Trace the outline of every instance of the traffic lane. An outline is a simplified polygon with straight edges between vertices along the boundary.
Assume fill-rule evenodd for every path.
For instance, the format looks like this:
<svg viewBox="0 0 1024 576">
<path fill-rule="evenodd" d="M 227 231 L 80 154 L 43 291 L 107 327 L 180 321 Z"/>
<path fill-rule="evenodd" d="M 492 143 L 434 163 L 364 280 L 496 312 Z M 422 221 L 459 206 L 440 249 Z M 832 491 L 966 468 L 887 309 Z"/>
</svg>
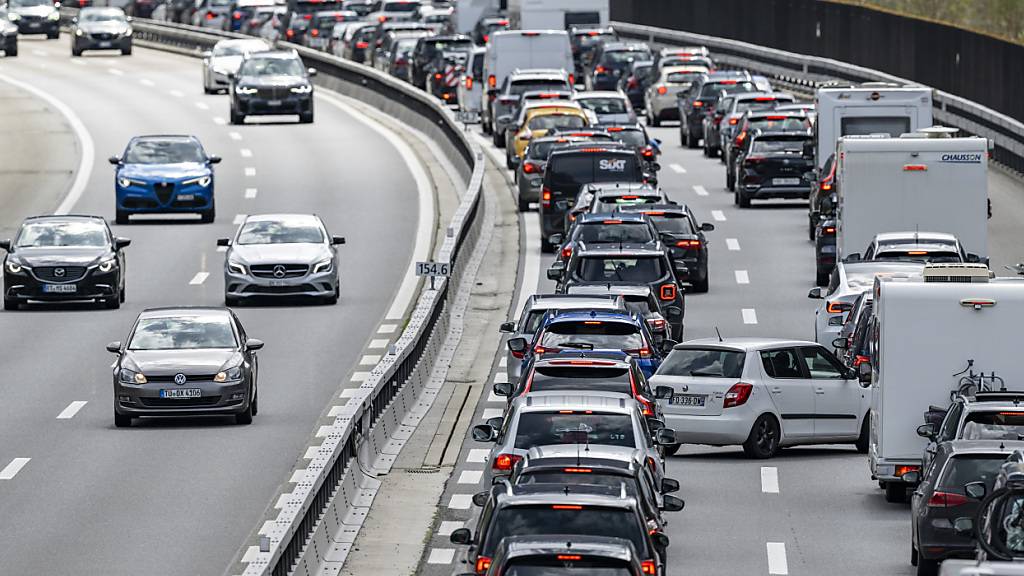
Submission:
<svg viewBox="0 0 1024 576">
<path fill-rule="evenodd" d="M 989 237 L 990 267 L 998 276 L 1013 276 L 1014 272 L 1006 270 L 1006 266 L 1013 266 L 1024 260 L 1024 252 L 1020 240 L 1020 222 L 1024 221 L 1024 196 L 1020 180 L 1010 176 L 998 169 L 989 169 L 989 195 L 992 207 L 992 216 L 989 222 Z"/>
<path fill-rule="evenodd" d="M 226 161 L 218 167 L 218 222 L 212 225 L 134 224 L 116 229 L 135 240 L 129 251 L 129 306 L 116 313 L 81 311 L 72 329 L 60 330 L 67 317 L 47 311 L 0 315 L 11 328 L 2 333 L 27 335 L 22 362 L 10 373 L 53 383 L 45 387 L 4 388 L 4 406 L 27 407 L 17 420 L 22 436 L 0 423 L 0 434 L 16 441 L 0 451 L 0 459 L 34 453 L 0 505 L 12 522 L 0 531 L 13 573 L 85 571 L 89 573 L 205 573 L 222 570 L 304 448 L 312 425 L 383 315 L 408 261 L 416 212 L 413 181 L 406 170 L 390 161 L 394 153 L 378 135 L 331 107 L 319 106 L 316 125 L 220 127 L 209 114 L 215 104 L 226 105 L 226 97 L 211 97 L 207 110 L 172 92 L 201 92 L 197 61 L 139 49 L 123 63 L 136 62 L 145 76 L 135 77 L 120 63 L 121 74 L 112 74 L 106 58 L 97 74 L 90 58 L 85 65 L 61 63 L 61 73 L 46 81 L 67 80 L 72 86 L 47 86 L 59 93 L 77 93 L 75 106 L 97 141 L 97 164 L 138 132 L 193 132 Z M 243 308 L 239 312 L 250 334 L 268 342 L 261 363 L 261 413 L 252 427 L 235 427 L 220 419 L 150 421 L 138 429 L 112 431 L 109 358 L 102 346 L 109 340 L 123 338 L 142 305 L 222 303 L 221 285 L 213 277 L 196 286 L 188 284 L 205 257 L 211 276 L 219 275 L 223 255 L 215 252 L 214 238 L 231 235 L 233 214 L 247 212 L 246 200 L 259 211 L 313 210 L 320 212 L 335 233 L 350 237 L 350 245 L 342 247 L 342 304 L 333 307 Z M 112 215 L 111 174 L 98 170 L 77 210 Z M 69 543 L 56 558 L 44 545 L 55 538 L 66 510 L 75 510 L 83 525 L 93 526 L 89 537 Z M 250 177 L 226 151 L 231 142 L 247 142 L 258 171 Z M 53 429 L 56 415 L 73 398 L 90 402 L 63 428 Z M 153 534 L 175 534 L 177 546 L 153 549 Z M 265 191 L 252 199 L 242 197 L 249 179 Z M 40 343 L 65 355 L 50 366 Z M 71 425 L 85 428 L 71 441 L 67 439 Z M 217 527 L 209 533 L 197 533 L 196 523 Z M 108 122 L 114 105 L 123 125 Z M 352 194 L 349 183 L 373 194 Z"/>
</svg>

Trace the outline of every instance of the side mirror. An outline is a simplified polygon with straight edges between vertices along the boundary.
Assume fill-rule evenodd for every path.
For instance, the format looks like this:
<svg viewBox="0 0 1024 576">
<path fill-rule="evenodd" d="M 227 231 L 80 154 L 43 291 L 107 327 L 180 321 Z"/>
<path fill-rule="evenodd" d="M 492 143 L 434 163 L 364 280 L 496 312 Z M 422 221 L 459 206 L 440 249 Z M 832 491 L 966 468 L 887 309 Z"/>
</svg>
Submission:
<svg viewBox="0 0 1024 576">
<path fill-rule="evenodd" d="M 845 350 L 848 348 L 849 342 L 846 337 L 836 337 L 832 342 L 833 347 L 839 349 Z"/>
<path fill-rule="evenodd" d="M 316 68 L 311 67 L 307 69 L 307 72 L 308 76 L 312 77 L 317 76 L 318 72 Z"/>
<path fill-rule="evenodd" d="M 498 330 L 503 333 L 515 333 L 515 322 L 509 321 L 501 324 Z"/>
<path fill-rule="evenodd" d="M 490 426 L 497 431 L 500 429 L 503 423 L 503 417 L 501 416 L 493 417 L 485 420 L 485 424 Z"/>
<path fill-rule="evenodd" d="M 484 491 L 473 494 L 472 501 L 475 506 L 482 507 L 486 504 L 489 496 L 488 492 Z"/>
<path fill-rule="evenodd" d="M 822 291 L 821 287 L 816 287 L 811 289 L 808 293 L 808 298 L 815 299 L 822 299 L 823 297 Z"/>
<path fill-rule="evenodd" d="M 564 239 L 564 235 L 557 233 L 549 236 L 548 240 L 550 244 L 555 245 L 561 245 Z"/>
<path fill-rule="evenodd" d="M 685 502 L 681 499 L 677 497 L 669 495 L 665 495 L 663 498 L 663 502 L 660 508 L 662 511 L 671 512 L 681 511 L 685 506 Z"/>
<path fill-rule="evenodd" d="M 920 472 L 915 470 L 913 471 L 909 471 L 905 473 L 900 477 L 903 482 L 908 484 L 915 485 L 920 482 Z M 984 485 L 981 486 L 984 488 Z"/>
<path fill-rule="evenodd" d="M 804 181 L 809 183 L 817 181 L 817 175 L 816 171 L 812 170 L 803 174 L 802 178 Z"/>
<path fill-rule="evenodd" d="M 918 436 L 931 439 L 935 437 L 935 432 L 934 425 L 930 423 L 919 425 L 916 430 Z"/>
<path fill-rule="evenodd" d="M 339 236 L 332 236 L 332 244 L 335 245 L 342 245 L 346 244 L 346 240 L 345 237 Z"/>
<path fill-rule="evenodd" d="M 844 262 L 859 262 L 862 258 L 861 253 L 852 253 L 844 258 Z"/>
<path fill-rule="evenodd" d="M 663 355 L 667 355 L 673 350 L 674 346 L 679 343 L 671 339 L 667 338 L 661 342 L 660 346 L 660 350 Z"/>
<path fill-rule="evenodd" d="M 974 537 L 974 527 L 973 520 L 968 517 L 961 517 L 954 520 L 954 532 L 961 537 Z"/>
<path fill-rule="evenodd" d="M 711 223 L 706 222 L 701 224 L 700 229 L 701 231 L 706 232 L 714 231 L 715 230 L 715 226 Z"/>
<path fill-rule="evenodd" d="M 659 550 L 664 551 L 670 545 L 670 541 L 669 537 L 662 532 L 658 531 L 652 534 L 651 537 L 653 545 Z"/>
<path fill-rule="evenodd" d="M 264 346 L 264 342 L 260 340 L 251 338 L 245 342 L 245 347 L 247 350 L 254 351 L 262 349 Z"/>
<path fill-rule="evenodd" d="M 11 247 L 11 240 L 7 239 L 0 241 L 0 249 L 2 249 L 6 251 L 10 251 Z"/>
<path fill-rule="evenodd" d="M 972 499 L 980 500 L 984 498 L 987 492 L 986 484 L 982 481 L 975 481 L 965 484 L 964 487 L 965 493 Z"/>
<path fill-rule="evenodd" d="M 113 165 L 117 165 L 121 163 L 121 158 L 117 156 L 111 156 L 108 158 L 108 162 Z"/>
<path fill-rule="evenodd" d="M 460 528 L 453 531 L 450 535 L 450 542 L 454 544 L 467 545 L 471 543 L 472 539 L 472 534 L 468 528 Z"/>
<path fill-rule="evenodd" d="M 521 337 L 512 338 L 507 341 L 507 346 L 510 351 L 514 353 L 522 354 L 526 352 L 528 344 L 525 338 Z"/>
<path fill-rule="evenodd" d="M 119 354 L 121 349 L 121 341 L 115 341 L 107 344 L 106 349 L 107 351 L 115 354 Z"/>
<path fill-rule="evenodd" d="M 216 241 L 217 246 L 222 246 L 226 247 L 231 246 L 232 241 L 228 238 L 220 238 Z"/>
<path fill-rule="evenodd" d="M 493 442 L 497 436 L 497 431 L 491 426 L 487 424 L 481 424 L 473 427 L 472 434 L 473 439 L 478 442 Z"/>
<path fill-rule="evenodd" d="M 863 387 L 870 387 L 872 380 L 872 368 L 870 363 L 865 362 L 858 365 L 857 372 L 858 380 Z"/>
<path fill-rule="evenodd" d="M 565 270 L 565 262 L 560 260 L 553 262 L 551 267 L 547 271 L 547 279 L 554 281 L 559 281 L 562 277 Z"/>
<path fill-rule="evenodd" d="M 676 437 L 673 429 L 663 428 L 658 430 L 655 436 L 655 440 L 658 445 L 667 446 L 676 444 Z"/>
<path fill-rule="evenodd" d="M 680 485 L 679 481 L 671 478 L 663 478 L 661 485 L 661 493 L 666 494 L 676 492 L 680 489 Z"/>
<path fill-rule="evenodd" d="M 131 240 L 127 238 L 121 237 L 115 237 L 114 241 L 115 249 L 120 250 L 125 248 L 131 244 Z"/>
<path fill-rule="evenodd" d="M 215 155 L 212 155 L 208 156 L 207 161 L 210 164 L 219 164 L 222 160 L 221 156 Z"/>
<path fill-rule="evenodd" d="M 512 391 L 511 384 L 507 382 L 501 383 L 495 383 L 492 388 L 495 395 L 500 396 L 506 397 L 510 396 Z"/>
<path fill-rule="evenodd" d="M 669 386 L 659 385 L 655 387 L 655 395 L 656 399 L 667 399 L 671 398 L 674 393 L 674 389 Z"/>
<path fill-rule="evenodd" d="M 976 254 L 972 253 L 967 253 L 966 256 L 966 261 L 969 263 L 979 263 L 982 261 L 980 256 Z"/>
</svg>

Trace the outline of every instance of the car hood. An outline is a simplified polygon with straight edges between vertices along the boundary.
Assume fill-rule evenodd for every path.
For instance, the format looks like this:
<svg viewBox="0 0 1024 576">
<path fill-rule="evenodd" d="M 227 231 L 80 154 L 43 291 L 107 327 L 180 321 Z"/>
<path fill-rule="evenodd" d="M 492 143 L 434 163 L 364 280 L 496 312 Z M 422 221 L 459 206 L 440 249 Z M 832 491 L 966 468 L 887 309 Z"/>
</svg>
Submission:
<svg viewBox="0 0 1024 576">
<path fill-rule="evenodd" d="M 118 175 L 129 178 L 154 179 L 174 179 L 207 176 L 213 172 L 205 163 L 180 163 L 178 164 L 126 164 L 120 168 Z"/>
<path fill-rule="evenodd" d="M 230 72 L 236 72 L 240 66 L 243 58 L 241 55 L 228 55 L 222 56 L 212 57 L 210 61 L 210 67 L 216 70 L 222 70 Z"/>
<path fill-rule="evenodd" d="M 231 249 L 231 256 L 250 264 L 291 263 L 312 263 L 322 260 L 331 256 L 330 250 L 324 245 L 320 244 L 260 244 L 256 245 L 234 245 Z"/>
<path fill-rule="evenodd" d="M 190 349 L 188 350 L 126 350 L 122 359 L 122 367 L 141 372 L 147 376 L 167 376 L 181 373 L 190 376 L 210 375 L 215 374 L 228 365 L 235 365 L 241 361 L 241 356 L 237 350 L 231 349 Z"/>
<path fill-rule="evenodd" d="M 46 17 L 50 14 L 56 11 L 52 6 L 47 6 L 42 6 L 9 7 L 9 12 L 25 16 L 31 16 Z"/>
<path fill-rule="evenodd" d="M 87 266 L 97 262 L 111 254 L 110 248 L 104 247 L 85 247 L 81 248 L 71 247 L 36 247 L 31 248 L 18 248 L 11 256 L 23 265 L 30 267 L 66 265 Z"/>
<path fill-rule="evenodd" d="M 275 75 L 271 76 L 246 76 L 240 79 L 239 83 L 246 86 L 263 87 L 293 86 L 304 85 L 308 83 L 305 78 L 297 76 L 281 75 Z"/>
<path fill-rule="evenodd" d="M 105 21 L 106 22 L 88 22 L 79 24 L 78 29 L 86 33 L 93 34 L 100 33 L 123 34 L 130 30 L 130 27 L 125 23 Z"/>
</svg>

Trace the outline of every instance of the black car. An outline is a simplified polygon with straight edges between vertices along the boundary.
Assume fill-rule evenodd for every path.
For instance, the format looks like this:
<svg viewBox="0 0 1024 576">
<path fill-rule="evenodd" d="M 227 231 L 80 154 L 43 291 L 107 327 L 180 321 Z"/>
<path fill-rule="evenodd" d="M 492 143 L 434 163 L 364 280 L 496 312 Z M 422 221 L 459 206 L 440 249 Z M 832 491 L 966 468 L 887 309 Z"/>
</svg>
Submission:
<svg viewBox="0 0 1024 576">
<path fill-rule="evenodd" d="M 873 291 L 865 291 L 854 303 L 847 317 L 839 336 L 833 341 L 833 345 L 836 349 L 836 354 L 843 362 L 848 367 L 855 370 L 862 364 L 871 362 L 870 339 L 870 328 L 872 321 L 873 299 Z"/>
<path fill-rule="evenodd" d="M 661 167 L 654 164 L 660 154 L 660 147 L 661 141 L 655 138 L 651 138 L 646 129 L 640 124 L 630 124 L 626 125 L 616 125 L 603 127 L 613 139 L 635 148 L 646 163 L 647 170 L 653 172 L 658 171 Z"/>
<path fill-rule="evenodd" d="M 31 301 L 49 302 L 60 301 L 95 301 L 113 309 L 118 308 L 125 298 L 125 257 L 123 249 L 130 244 L 130 240 L 114 236 L 104 220 L 96 216 L 38 216 L 25 219 L 13 240 L 0 241 L 0 248 L 7 252 L 3 265 L 4 288 L 3 303 L 5 310 L 17 310 L 21 304 Z"/>
<path fill-rule="evenodd" d="M 585 68 L 585 83 L 588 90 L 617 90 L 622 76 L 629 72 L 633 62 L 652 60 L 653 55 L 647 44 L 641 43 L 605 42 L 598 46 L 593 55 L 591 65 Z"/>
<path fill-rule="evenodd" d="M 703 125 L 703 152 L 705 157 L 713 157 L 720 156 L 723 149 L 722 140 L 731 136 L 743 115 L 747 111 L 761 111 L 770 110 L 783 103 L 791 103 L 795 100 L 793 96 L 785 93 L 747 92 L 735 93 L 723 88 L 712 113 L 704 118 Z"/>
<path fill-rule="evenodd" d="M 543 176 L 550 152 L 559 145 L 587 140 L 587 138 L 556 135 L 554 136 L 546 136 L 531 140 L 524 153 L 523 161 L 518 163 L 515 174 L 518 210 L 522 212 L 528 211 L 530 202 L 539 202 Z"/>
<path fill-rule="evenodd" d="M 576 244 L 584 242 L 593 247 L 602 244 L 656 244 L 658 240 L 658 233 L 649 220 L 642 214 L 610 214 L 606 211 L 594 213 L 583 213 L 576 218 L 565 237 L 561 234 L 555 234 L 549 239 L 551 243 L 560 246 L 556 258 L 567 262 Z"/>
<path fill-rule="evenodd" d="M 574 77 L 582 80 L 585 74 L 585 70 L 589 69 L 592 63 L 592 57 L 595 49 L 605 42 L 617 42 L 619 38 L 617 33 L 610 27 L 603 28 L 571 28 L 570 33 L 570 42 L 574 63 Z"/>
<path fill-rule="evenodd" d="M 742 208 L 750 207 L 752 199 L 807 199 L 810 193 L 810 181 L 806 178 L 814 169 L 812 156 L 808 154 L 808 147 L 813 140 L 810 131 L 792 132 L 767 132 L 754 134 L 742 149 L 736 160 L 737 181 L 734 194 L 734 203 Z"/>
<path fill-rule="evenodd" d="M 0 48 L 4 51 L 5 57 L 16 57 L 18 54 L 18 30 L 17 26 L 10 22 L 6 9 L 0 6 Z"/>
<path fill-rule="evenodd" d="M 134 417 L 154 416 L 233 415 L 238 424 L 249 424 L 258 411 L 258 361 L 255 353 L 263 347 L 263 341 L 249 338 L 234 312 L 226 308 L 204 307 L 172 307 L 148 309 L 139 314 L 125 342 L 112 342 L 105 348 L 118 356 L 113 366 L 114 416 L 115 427 L 130 427 Z"/>
<path fill-rule="evenodd" d="M 722 158 L 726 165 L 726 188 L 730 191 L 735 191 L 736 170 L 736 159 L 750 135 L 756 132 L 783 131 L 803 131 L 810 130 L 812 126 L 810 117 L 804 111 L 790 111 L 774 110 L 772 111 L 747 111 L 737 122 L 737 126 L 732 136 L 727 140 L 723 142 Z"/>
<path fill-rule="evenodd" d="M 809 239 L 814 240 L 816 228 L 820 225 L 822 219 L 829 216 L 834 206 L 834 199 L 830 197 L 834 196 L 833 185 L 836 167 L 835 160 L 835 154 L 833 153 L 827 159 L 819 172 L 815 171 L 815 177 L 812 183 L 808 205 L 808 227 Z"/>
<path fill-rule="evenodd" d="M 584 184 L 607 182 L 643 182 L 646 177 L 642 159 L 635 151 L 621 146 L 599 145 L 587 142 L 553 151 L 550 155 L 543 177 L 539 208 L 542 252 L 553 252 L 554 246 L 547 240 L 552 234 L 565 233 L 565 216 Z"/>
<path fill-rule="evenodd" d="M 58 8 L 52 0 L 7 0 L 7 17 L 11 23 L 16 25 L 20 34 L 45 34 L 49 40 L 59 38 L 60 28 L 60 15 Z"/>
<path fill-rule="evenodd" d="M 472 39 L 474 43 L 481 46 L 487 44 L 491 34 L 497 31 L 507 30 L 511 27 L 509 20 L 503 16 L 482 17 L 476 24 L 472 32 Z"/>
<path fill-rule="evenodd" d="M 344 56 L 348 59 L 358 63 L 365 63 L 367 60 L 367 53 L 370 47 L 370 40 L 376 32 L 375 27 L 372 23 L 364 23 L 359 25 L 354 25 L 351 34 L 346 31 L 346 36 L 344 52 Z"/>
<path fill-rule="evenodd" d="M 622 75 L 620 87 L 626 94 L 629 99 L 631 104 L 636 111 L 641 112 L 645 110 L 644 94 L 652 81 L 652 76 L 655 70 L 653 60 L 647 61 L 634 61 L 629 71 Z"/>
<path fill-rule="evenodd" d="M 626 205 L 619 209 L 624 212 L 641 212 L 648 216 L 659 233 L 661 241 L 668 249 L 674 263 L 681 262 L 687 269 L 687 277 L 679 279 L 691 284 L 689 291 L 701 293 L 709 291 L 708 258 L 708 241 L 704 234 L 715 229 L 713 224 L 706 222 L 700 224 L 688 206 L 678 204 Z"/>
<path fill-rule="evenodd" d="M 817 286 L 826 286 L 837 261 L 837 243 L 836 238 L 837 222 L 833 214 L 821 219 L 815 229 L 815 281 Z"/>
<path fill-rule="evenodd" d="M 87 50 L 120 50 L 122 55 L 130 55 L 132 51 L 132 35 L 131 18 L 126 16 L 122 8 L 108 8 L 90 7 L 81 9 L 77 17 L 73 18 L 70 33 L 72 37 L 71 44 L 71 55 L 77 57 Z"/>
<path fill-rule="evenodd" d="M 412 59 L 410 67 L 410 82 L 421 89 L 425 89 L 428 75 L 434 73 L 435 61 L 438 55 L 446 51 L 453 52 L 463 52 L 468 53 L 474 46 L 472 39 L 463 35 L 447 35 L 443 36 L 429 36 L 419 39 L 412 53 Z"/>
<path fill-rule="evenodd" d="M 687 90 L 677 95 L 677 104 L 680 120 L 680 145 L 690 148 L 697 148 L 703 133 L 703 122 L 705 117 L 711 114 L 723 90 L 727 89 L 731 92 L 752 92 L 761 90 L 750 73 L 743 71 L 719 71 L 700 75 L 695 79 Z"/>
<path fill-rule="evenodd" d="M 317 73 L 314 68 L 305 69 L 301 60 L 294 51 L 249 53 L 239 68 L 238 72 L 231 76 L 229 92 L 231 96 L 230 119 L 231 124 L 242 124 L 248 115 L 281 115 L 298 114 L 300 123 L 312 123 L 314 115 L 313 96 L 313 86 L 309 78 Z"/>
</svg>

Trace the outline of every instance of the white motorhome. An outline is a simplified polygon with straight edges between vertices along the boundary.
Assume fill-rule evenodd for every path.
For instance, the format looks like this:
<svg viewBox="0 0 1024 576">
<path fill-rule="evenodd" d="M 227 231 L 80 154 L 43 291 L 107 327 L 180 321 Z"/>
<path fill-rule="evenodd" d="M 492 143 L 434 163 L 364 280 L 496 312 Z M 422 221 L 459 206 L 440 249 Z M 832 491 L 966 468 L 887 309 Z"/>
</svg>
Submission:
<svg viewBox="0 0 1024 576">
<path fill-rule="evenodd" d="M 1009 388 L 1018 390 L 1024 381 L 1024 364 L 1019 361 L 1020 318 L 1024 316 L 1024 281 L 990 281 L 990 271 L 983 264 L 928 264 L 921 279 L 900 281 L 883 278 L 875 280 L 870 344 L 871 363 L 862 365 L 861 370 L 870 371 L 871 402 L 869 444 L 869 463 L 871 475 L 885 486 L 887 501 L 902 501 L 914 478 L 907 472 L 921 472 L 922 456 L 927 440 L 915 433 L 922 417 L 932 405 L 946 407 L 951 401 L 951 393 L 959 389 L 964 377 L 983 372 L 1001 377 Z"/>
<path fill-rule="evenodd" d="M 470 34 L 476 25 L 482 18 L 498 14 L 500 5 L 499 0 L 457 0 L 455 3 L 455 9 L 453 15 L 453 20 L 456 32 L 460 34 Z"/>
<path fill-rule="evenodd" d="M 508 15 L 513 28 L 530 29 L 569 29 L 582 26 L 593 27 L 609 25 L 610 0 L 508 0 Z"/>
<path fill-rule="evenodd" d="M 821 170 L 827 160 L 835 151 L 837 138 L 850 135 L 887 134 L 894 137 L 921 129 L 932 125 L 932 89 L 919 86 L 903 86 L 885 83 L 865 83 L 860 85 L 830 86 L 818 88 L 815 98 L 817 117 L 815 124 L 816 149 L 815 154 L 817 168 Z"/>
<path fill-rule="evenodd" d="M 981 138 L 921 137 L 927 135 L 919 133 L 896 138 L 869 136 L 843 136 L 837 142 L 836 186 L 837 198 L 837 253 L 840 258 L 863 252 L 878 233 L 916 230 L 947 233 L 957 236 L 966 251 L 984 258 L 988 256 L 988 140 Z M 933 135 L 941 135 L 944 128 L 925 129 Z"/>
</svg>

